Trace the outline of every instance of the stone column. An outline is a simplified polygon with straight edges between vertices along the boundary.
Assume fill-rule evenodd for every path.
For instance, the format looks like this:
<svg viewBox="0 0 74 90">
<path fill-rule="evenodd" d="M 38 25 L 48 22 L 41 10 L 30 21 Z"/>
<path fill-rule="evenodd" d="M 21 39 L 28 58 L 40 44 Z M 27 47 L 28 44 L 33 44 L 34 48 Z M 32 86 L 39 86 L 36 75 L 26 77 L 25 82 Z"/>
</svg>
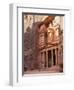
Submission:
<svg viewBox="0 0 74 90">
<path fill-rule="evenodd" d="M 48 68 L 48 51 L 46 51 L 46 68 Z"/>
<path fill-rule="evenodd" d="M 60 45 L 58 48 L 58 64 L 60 64 Z"/>
<path fill-rule="evenodd" d="M 56 66 L 58 61 L 58 56 L 57 58 L 58 54 L 57 49 L 55 49 L 55 55 L 56 59 L 55 57 L 56 62 Z"/>
<path fill-rule="evenodd" d="M 44 68 L 45 62 L 44 59 L 45 61 L 45 56 L 44 52 L 42 52 L 41 57 L 41 68 L 43 71 Z"/>
<path fill-rule="evenodd" d="M 41 57 L 41 53 L 39 53 L 38 56 L 38 58 L 39 70 L 41 70 L 41 62 L 42 58 Z"/>
<path fill-rule="evenodd" d="M 51 51 L 51 66 L 53 66 L 53 48 Z"/>
</svg>

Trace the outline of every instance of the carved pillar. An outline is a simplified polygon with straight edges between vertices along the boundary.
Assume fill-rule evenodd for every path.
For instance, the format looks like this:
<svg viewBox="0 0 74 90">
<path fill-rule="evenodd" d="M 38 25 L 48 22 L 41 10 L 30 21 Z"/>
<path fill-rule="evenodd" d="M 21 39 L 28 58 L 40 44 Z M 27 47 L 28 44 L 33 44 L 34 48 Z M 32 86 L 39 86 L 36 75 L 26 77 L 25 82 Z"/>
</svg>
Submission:
<svg viewBox="0 0 74 90">
<path fill-rule="evenodd" d="M 38 56 L 38 58 L 39 70 L 41 70 L 41 53 L 39 53 Z"/>
<path fill-rule="evenodd" d="M 46 68 L 48 68 L 48 51 L 46 51 Z"/>
<path fill-rule="evenodd" d="M 55 54 L 56 66 L 58 63 L 58 52 L 56 48 L 55 50 Z"/>
<path fill-rule="evenodd" d="M 60 64 L 60 45 L 58 48 L 58 64 Z"/>
<path fill-rule="evenodd" d="M 51 66 L 53 66 L 53 48 L 51 51 Z"/>
<path fill-rule="evenodd" d="M 43 52 L 41 52 L 41 59 L 40 64 L 40 68 L 42 71 L 45 67 L 45 53 Z"/>
</svg>

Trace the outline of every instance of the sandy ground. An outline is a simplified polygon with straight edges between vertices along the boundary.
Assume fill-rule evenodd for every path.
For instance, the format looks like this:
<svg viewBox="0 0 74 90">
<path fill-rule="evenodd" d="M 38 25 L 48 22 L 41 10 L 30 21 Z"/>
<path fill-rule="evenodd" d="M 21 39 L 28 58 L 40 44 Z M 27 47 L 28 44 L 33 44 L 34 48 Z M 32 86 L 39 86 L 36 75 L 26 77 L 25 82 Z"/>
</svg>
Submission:
<svg viewBox="0 0 74 90">
<path fill-rule="evenodd" d="M 61 68 L 58 66 L 53 66 L 51 67 L 46 69 L 36 70 L 30 70 L 25 72 L 24 74 L 30 74 L 43 73 L 59 73 Z"/>
</svg>

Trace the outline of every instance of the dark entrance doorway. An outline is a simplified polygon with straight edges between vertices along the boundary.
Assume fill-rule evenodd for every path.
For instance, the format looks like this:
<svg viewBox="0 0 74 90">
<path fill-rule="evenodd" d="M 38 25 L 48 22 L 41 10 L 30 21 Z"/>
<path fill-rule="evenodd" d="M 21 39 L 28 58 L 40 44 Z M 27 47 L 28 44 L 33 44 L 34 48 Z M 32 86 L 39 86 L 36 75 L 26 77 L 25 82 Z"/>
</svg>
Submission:
<svg viewBox="0 0 74 90">
<path fill-rule="evenodd" d="M 47 67 L 46 56 L 46 52 L 44 52 L 45 64 L 44 63 L 45 69 Z"/>
<path fill-rule="evenodd" d="M 48 53 L 48 67 L 51 67 L 52 61 L 52 57 L 51 50 L 49 50 Z"/>
<path fill-rule="evenodd" d="M 53 49 L 53 65 L 56 65 L 56 60 L 55 49 Z"/>
</svg>

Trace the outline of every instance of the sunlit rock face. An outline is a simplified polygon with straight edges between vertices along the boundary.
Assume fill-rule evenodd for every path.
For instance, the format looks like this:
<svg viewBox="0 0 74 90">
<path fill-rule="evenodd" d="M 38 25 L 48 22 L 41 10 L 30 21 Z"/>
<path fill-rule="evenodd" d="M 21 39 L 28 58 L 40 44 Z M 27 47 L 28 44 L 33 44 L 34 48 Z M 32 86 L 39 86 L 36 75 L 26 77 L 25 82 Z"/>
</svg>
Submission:
<svg viewBox="0 0 74 90">
<path fill-rule="evenodd" d="M 48 20 L 48 15 L 45 16 L 45 15 L 24 15 L 24 26 L 26 27 L 24 28 L 24 33 L 29 26 L 31 28 L 33 23 L 35 23 L 35 22 L 39 22 L 39 21 L 41 22 L 41 21 L 47 21 Z M 55 19 L 53 17 L 52 18 L 49 18 L 51 20 L 54 19 L 53 21 L 53 24 L 54 26 L 58 24 L 61 26 L 61 30 L 63 30 L 64 27 L 63 21 L 64 22 L 64 17 L 63 16 L 55 16 Z M 47 19 L 47 20 L 46 20 Z"/>
<path fill-rule="evenodd" d="M 43 15 L 24 15 L 24 26 L 25 24 L 24 33 L 26 31 L 27 27 L 28 27 L 32 28 L 32 24 L 36 22 L 39 22 L 40 20 L 40 23 L 45 16 Z"/>
</svg>

